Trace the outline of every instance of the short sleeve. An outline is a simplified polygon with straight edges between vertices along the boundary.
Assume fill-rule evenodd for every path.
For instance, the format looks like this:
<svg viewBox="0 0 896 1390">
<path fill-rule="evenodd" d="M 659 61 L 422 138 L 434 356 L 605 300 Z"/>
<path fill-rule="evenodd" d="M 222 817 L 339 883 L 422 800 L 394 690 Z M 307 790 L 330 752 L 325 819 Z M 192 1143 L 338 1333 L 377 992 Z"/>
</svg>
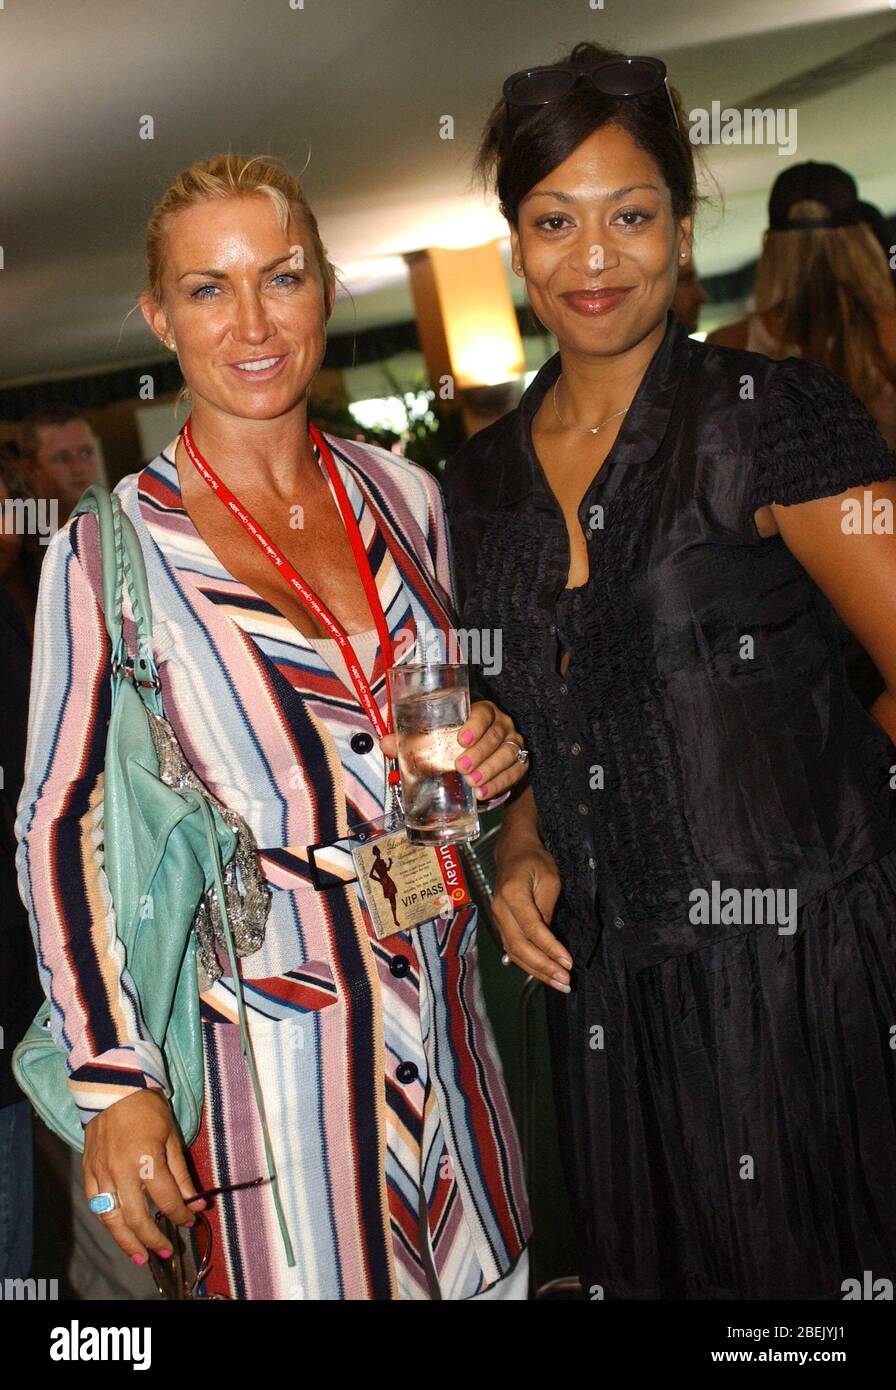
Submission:
<svg viewBox="0 0 896 1390">
<path fill-rule="evenodd" d="M 896 476 L 896 456 L 885 442 L 873 417 L 845 381 L 822 365 L 788 358 L 771 373 L 765 394 L 764 407 L 757 431 L 751 513 L 760 507 L 773 503 L 788 506 L 830 496 Z"/>
</svg>

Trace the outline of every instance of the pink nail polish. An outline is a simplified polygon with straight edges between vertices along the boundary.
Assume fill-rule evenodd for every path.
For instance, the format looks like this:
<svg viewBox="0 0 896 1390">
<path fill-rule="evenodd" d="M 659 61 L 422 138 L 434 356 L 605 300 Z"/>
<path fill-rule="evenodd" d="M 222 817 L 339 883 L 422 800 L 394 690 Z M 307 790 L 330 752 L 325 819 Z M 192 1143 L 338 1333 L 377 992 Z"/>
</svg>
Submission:
<svg viewBox="0 0 896 1390">
<path fill-rule="evenodd" d="M 146 1256 L 138 1252 L 133 1254 L 131 1257 L 133 1263 L 138 1266 L 141 1266 L 146 1263 Z"/>
<path fill-rule="evenodd" d="M 472 780 L 477 783 L 481 782 L 482 776 L 482 772 L 478 770 L 472 774 Z"/>
<path fill-rule="evenodd" d="M 484 786 L 477 788 L 478 794 L 483 800 L 488 798 L 488 786 L 484 784 Z"/>
<path fill-rule="evenodd" d="M 172 1252 L 169 1248 L 164 1248 L 157 1252 L 162 1259 L 170 1259 Z"/>
<path fill-rule="evenodd" d="M 471 765 L 471 761 L 469 757 L 465 756 L 459 759 L 459 766 L 465 771 L 469 769 Z"/>
<path fill-rule="evenodd" d="M 466 731 L 460 735 L 460 741 L 465 745 L 469 745 L 473 740 L 474 736 L 471 731 Z"/>
</svg>

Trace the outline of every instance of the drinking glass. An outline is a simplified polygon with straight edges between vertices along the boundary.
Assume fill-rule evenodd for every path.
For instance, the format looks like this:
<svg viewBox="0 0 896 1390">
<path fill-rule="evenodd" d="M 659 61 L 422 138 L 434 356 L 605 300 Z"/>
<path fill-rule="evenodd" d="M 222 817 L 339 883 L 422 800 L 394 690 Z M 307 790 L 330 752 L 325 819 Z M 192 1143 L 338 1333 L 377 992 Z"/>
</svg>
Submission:
<svg viewBox="0 0 896 1390">
<path fill-rule="evenodd" d="M 470 712 L 469 680 L 467 666 L 444 663 L 421 664 L 405 663 L 388 670 L 397 743 L 403 807 L 408 840 L 414 843 L 442 845 L 470 841 L 478 837 L 480 829 L 474 790 L 454 764 L 463 749 L 457 737 Z"/>
</svg>

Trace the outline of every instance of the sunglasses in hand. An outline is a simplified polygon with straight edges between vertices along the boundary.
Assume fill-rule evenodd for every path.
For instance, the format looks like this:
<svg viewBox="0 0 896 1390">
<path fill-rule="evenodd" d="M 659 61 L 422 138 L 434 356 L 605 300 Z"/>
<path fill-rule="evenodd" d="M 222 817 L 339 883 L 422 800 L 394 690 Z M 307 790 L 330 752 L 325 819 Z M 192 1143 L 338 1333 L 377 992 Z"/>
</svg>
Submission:
<svg viewBox="0 0 896 1390">
<path fill-rule="evenodd" d="M 155 1221 L 172 1253 L 168 1259 L 163 1259 L 154 1251 L 150 1250 L 148 1263 L 160 1296 L 167 1301 L 196 1300 L 226 1300 L 228 1295 L 218 1293 L 206 1294 L 197 1292 L 211 1269 L 213 1240 L 211 1224 L 203 1212 L 197 1212 L 195 1226 L 185 1229 L 175 1223 L 161 1211 L 156 1211 Z M 249 1181 L 199 1192 L 191 1199 L 209 1198 L 261 1185 L 267 1179 L 261 1177 Z M 194 1268 L 191 1273 L 188 1268 L 191 1263 Z"/>
</svg>

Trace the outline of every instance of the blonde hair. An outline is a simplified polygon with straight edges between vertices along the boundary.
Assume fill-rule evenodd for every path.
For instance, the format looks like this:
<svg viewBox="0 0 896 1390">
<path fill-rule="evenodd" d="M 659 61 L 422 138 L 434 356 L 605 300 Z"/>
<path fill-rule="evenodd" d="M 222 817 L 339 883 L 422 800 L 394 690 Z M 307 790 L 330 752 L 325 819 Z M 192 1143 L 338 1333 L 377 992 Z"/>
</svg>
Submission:
<svg viewBox="0 0 896 1390">
<path fill-rule="evenodd" d="M 291 221 L 308 228 L 327 295 L 332 294 L 336 273 L 320 237 L 316 218 L 297 179 L 277 161 L 263 156 L 247 157 L 232 152 L 195 163 L 177 175 L 152 211 L 146 228 L 146 258 L 149 289 L 157 303 L 161 304 L 167 222 L 174 214 L 206 200 L 263 195 L 270 199 L 278 213 L 284 233 Z"/>
<path fill-rule="evenodd" d="M 838 228 L 767 230 L 757 272 L 755 307 L 757 313 L 779 312 L 782 317 L 782 343 L 799 347 L 804 356 L 827 366 L 847 381 L 867 407 L 880 389 L 881 378 L 889 379 L 893 372 L 881 345 L 876 315 L 896 309 L 896 295 L 883 249 L 866 223 Z M 826 217 L 831 213 L 827 205 L 814 200 L 800 200 L 789 209 L 791 219 Z"/>
</svg>

